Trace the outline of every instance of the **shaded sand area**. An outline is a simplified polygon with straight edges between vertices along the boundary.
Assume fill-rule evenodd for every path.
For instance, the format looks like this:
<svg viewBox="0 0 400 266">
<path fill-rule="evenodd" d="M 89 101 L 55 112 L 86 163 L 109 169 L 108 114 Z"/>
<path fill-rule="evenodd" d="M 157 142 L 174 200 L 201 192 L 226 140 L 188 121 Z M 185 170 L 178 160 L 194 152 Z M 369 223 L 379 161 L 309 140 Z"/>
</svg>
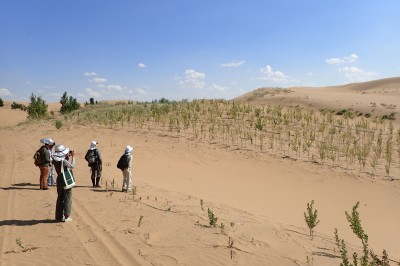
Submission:
<svg viewBox="0 0 400 266">
<path fill-rule="evenodd" d="M 397 174 L 390 179 L 383 176 L 370 176 L 336 167 L 283 158 L 279 155 L 202 141 L 168 136 L 127 126 L 120 129 L 98 128 L 94 125 L 80 126 L 67 124 L 58 130 L 48 121 L 36 123 L 23 123 L 0 127 L 0 265 L 7 265 L 188 265 L 313 265 L 339 265 L 341 261 L 335 242 L 333 232 L 335 227 L 346 242 L 350 256 L 355 251 L 361 254 L 361 243 L 351 231 L 345 215 L 359 201 L 359 210 L 363 228 L 369 237 L 369 247 L 380 255 L 383 249 L 387 250 L 390 259 L 400 261 L 400 244 L 396 237 L 400 235 L 400 199 L 399 164 L 395 163 L 392 171 Z M 39 190 L 39 169 L 34 166 L 32 157 L 42 137 L 50 137 L 76 151 L 78 165 L 74 171 L 78 185 L 73 190 L 72 223 L 53 223 L 57 193 L 54 187 L 46 191 Z M 92 140 L 97 140 L 104 159 L 102 188 L 92 189 L 89 170 L 83 158 Z M 121 193 L 122 175 L 115 165 L 127 144 L 134 146 L 133 182 L 136 189 L 134 193 Z M 303 217 L 307 204 L 314 199 L 320 222 L 315 229 L 314 239 L 310 240 L 309 231 Z M 209 226 L 208 208 L 218 217 L 216 228 Z M 0 109 L 0 120 L 4 122 L 4 109 Z"/>
</svg>

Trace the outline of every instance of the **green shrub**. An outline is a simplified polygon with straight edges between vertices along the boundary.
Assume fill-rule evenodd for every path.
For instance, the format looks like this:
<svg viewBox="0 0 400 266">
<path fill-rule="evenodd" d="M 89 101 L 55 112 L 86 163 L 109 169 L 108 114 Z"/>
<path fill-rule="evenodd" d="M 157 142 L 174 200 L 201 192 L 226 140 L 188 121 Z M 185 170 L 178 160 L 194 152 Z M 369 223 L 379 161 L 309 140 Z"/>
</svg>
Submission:
<svg viewBox="0 0 400 266">
<path fill-rule="evenodd" d="M 33 118 L 33 119 L 46 117 L 48 114 L 48 106 L 44 100 L 39 96 L 37 96 L 33 94 L 31 94 L 30 99 L 31 102 L 27 108 L 28 116 L 28 118 Z"/>
<path fill-rule="evenodd" d="M 4 105 L 3 99 L 1 97 L 0 99 L 0 107 L 3 107 Z"/>
<path fill-rule="evenodd" d="M 67 92 L 64 92 L 64 93 L 60 100 L 61 105 L 60 112 L 63 114 L 69 113 L 75 110 L 76 110 L 80 109 L 80 105 L 77 101 L 77 99 L 72 97 L 73 96 L 68 96 Z"/>
<path fill-rule="evenodd" d="M 56 120 L 55 123 L 56 128 L 59 129 L 62 127 L 62 121 L 60 120 Z"/>
<path fill-rule="evenodd" d="M 11 104 L 11 108 L 14 109 L 19 109 L 25 111 L 27 110 L 27 107 L 25 105 L 14 102 Z"/>
</svg>

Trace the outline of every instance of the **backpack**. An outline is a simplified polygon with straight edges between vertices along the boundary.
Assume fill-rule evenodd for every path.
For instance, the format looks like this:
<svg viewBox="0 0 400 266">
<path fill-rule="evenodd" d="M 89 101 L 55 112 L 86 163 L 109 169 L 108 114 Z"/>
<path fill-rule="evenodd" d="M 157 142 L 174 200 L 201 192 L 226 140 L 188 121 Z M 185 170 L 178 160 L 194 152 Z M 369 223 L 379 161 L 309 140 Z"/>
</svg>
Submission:
<svg viewBox="0 0 400 266">
<path fill-rule="evenodd" d="M 88 150 L 87 155 L 86 153 L 85 159 L 88 163 L 90 165 L 94 164 L 98 162 L 98 155 L 96 149 L 92 149 L 94 150 Z"/>
<path fill-rule="evenodd" d="M 35 166 L 40 166 L 42 164 L 41 151 L 42 147 L 38 149 L 35 153 L 33 157 Z"/>
<path fill-rule="evenodd" d="M 125 154 L 121 156 L 117 164 L 117 168 L 122 170 L 128 167 L 128 155 L 125 155 Z"/>
</svg>

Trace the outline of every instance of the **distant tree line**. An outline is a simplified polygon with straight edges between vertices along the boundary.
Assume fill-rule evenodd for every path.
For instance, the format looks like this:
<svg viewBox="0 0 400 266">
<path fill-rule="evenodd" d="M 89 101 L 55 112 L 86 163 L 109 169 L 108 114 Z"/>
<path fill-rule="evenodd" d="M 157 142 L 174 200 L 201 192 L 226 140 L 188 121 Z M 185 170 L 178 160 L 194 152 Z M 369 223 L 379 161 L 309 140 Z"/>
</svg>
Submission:
<svg viewBox="0 0 400 266">
<path fill-rule="evenodd" d="M 97 99 L 95 102 L 94 98 L 90 98 L 89 100 L 89 104 L 87 101 L 84 103 L 85 106 L 90 105 L 98 104 L 98 103 Z"/>
<path fill-rule="evenodd" d="M 41 96 L 36 95 L 32 93 L 30 96 L 30 105 L 26 106 L 22 104 L 14 102 L 10 105 L 12 109 L 19 109 L 28 112 L 28 118 L 33 119 L 45 118 L 49 116 L 48 106 Z M 77 99 L 71 96 L 68 96 L 67 92 L 64 93 L 60 100 L 61 106 L 60 113 L 64 114 L 72 112 L 72 111 L 80 109 L 80 105 L 77 101 Z M 0 105 L 4 104 L 1 98 Z M 55 113 L 51 112 L 53 116 L 53 114 Z"/>
</svg>

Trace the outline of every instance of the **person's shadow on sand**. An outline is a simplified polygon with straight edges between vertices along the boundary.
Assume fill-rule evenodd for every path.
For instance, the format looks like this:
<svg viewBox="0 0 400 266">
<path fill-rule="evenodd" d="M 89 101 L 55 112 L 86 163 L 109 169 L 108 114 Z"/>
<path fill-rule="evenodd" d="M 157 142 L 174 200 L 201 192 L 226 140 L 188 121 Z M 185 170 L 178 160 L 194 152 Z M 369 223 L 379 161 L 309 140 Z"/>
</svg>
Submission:
<svg viewBox="0 0 400 266">
<path fill-rule="evenodd" d="M 38 224 L 42 224 L 59 223 L 59 222 L 53 219 L 45 219 L 43 220 L 8 220 L 0 221 L 0 227 L 3 226 L 29 226 Z"/>
<path fill-rule="evenodd" d="M 25 183 L 18 183 L 16 184 L 11 184 L 11 186 L 9 187 L 1 187 L 0 189 L 5 190 L 38 190 L 38 188 L 35 188 L 39 186 L 39 184 Z"/>
</svg>

